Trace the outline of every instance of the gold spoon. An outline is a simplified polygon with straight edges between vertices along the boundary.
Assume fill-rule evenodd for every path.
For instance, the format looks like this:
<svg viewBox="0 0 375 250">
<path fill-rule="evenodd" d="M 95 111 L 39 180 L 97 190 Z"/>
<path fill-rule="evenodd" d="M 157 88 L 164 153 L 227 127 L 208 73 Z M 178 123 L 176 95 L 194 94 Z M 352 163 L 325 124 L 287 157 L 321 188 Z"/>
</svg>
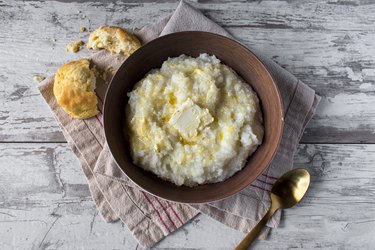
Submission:
<svg viewBox="0 0 375 250">
<path fill-rule="evenodd" d="M 273 185 L 271 191 L 271 207 L 262 219 L 244 239 L 240 243 L 234 250 L 243 250 L 247 249 L 250 245 L 256 238 L 260 232 L 267 222 L 277 210 L 281 208 L 284 209 L 292 207 L 298 203 L 302 199 L 306 192 L 309 186 L 310 182 L 310 175 L 307 170 L 302 168 L 298 168 L 290 171 L 281 176 Z"/>
</svg>

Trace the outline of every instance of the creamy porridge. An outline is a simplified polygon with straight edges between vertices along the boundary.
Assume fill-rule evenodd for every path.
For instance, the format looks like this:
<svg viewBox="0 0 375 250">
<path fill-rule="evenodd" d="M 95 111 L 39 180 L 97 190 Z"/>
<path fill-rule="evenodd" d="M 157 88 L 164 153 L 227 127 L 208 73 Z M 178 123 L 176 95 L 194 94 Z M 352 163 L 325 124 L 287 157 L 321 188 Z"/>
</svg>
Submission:
<svg viewBox="0 0 375 250">
<path fill-rule="evenodd" d="M 178 185 L 194 186 L 199 184 L 219 182 L 226 179 L 244 167 L 246 160 L 262 142 L 263 134 L 262 116 L 257 95 L 232 69 L 221 63 L 217 57 L 202 53 L 199 57 L 195 58 L 184 55 L 166 60 L 160 69 L 152 70 L 137 84 L 132 92 L 128 93 L 129 101 L 126 110 L 126 124 L 134 163 L 146 170 L 154 173 L 161 178 L 172 182 Z"/>
</svg>

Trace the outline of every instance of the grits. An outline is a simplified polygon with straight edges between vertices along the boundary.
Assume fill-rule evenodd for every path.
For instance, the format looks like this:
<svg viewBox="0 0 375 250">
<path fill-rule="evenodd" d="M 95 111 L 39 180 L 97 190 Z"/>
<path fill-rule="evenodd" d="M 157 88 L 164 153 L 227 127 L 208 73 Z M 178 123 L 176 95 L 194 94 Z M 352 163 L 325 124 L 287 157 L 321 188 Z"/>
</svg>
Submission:
<svg viewBox="0 0 375 250">
<path fill-rule="evenodd" d="M 161 178 L 172 182 L 178 185 L 194 186 L 199 184 L 219 182 L 225 180 L 244 167 L 247 159 L 262 142 L 263 134 L 262 115 L 257 95 L 232 69 L 221 63 L 216 57 L 201 53 L 200 57 L 194 58 L 184 55 L 166 60 L 160 69 L 151 70 L 142 80 L 137 83 L 132 92 L 128 93 L 129 101 L 126 110 L 126 130 L 128 134 L 133 161 L 136 165 L 154 173 Z"/>
</svg>

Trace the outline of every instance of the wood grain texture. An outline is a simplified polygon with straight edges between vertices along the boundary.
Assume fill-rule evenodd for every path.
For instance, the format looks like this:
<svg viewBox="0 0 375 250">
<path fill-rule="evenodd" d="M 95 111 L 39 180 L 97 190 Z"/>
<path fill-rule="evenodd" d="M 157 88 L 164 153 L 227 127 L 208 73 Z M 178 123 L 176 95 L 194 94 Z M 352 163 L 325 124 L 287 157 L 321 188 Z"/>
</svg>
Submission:
<svg viewBox="0 0 375 250">
<path fill-rule="evenodd" d="M 135 249 L 137 244 L 123 223 L 106 224 L 97 213 L 78 162 L 73 154 L 65 143 L 52 143 L 45 145 L 38 143 L 10 143 L 0 145 L 0 248 L 45 249 L 73 249 L 77 248 L 94 249 Z M 371 249 L 375 242 L 374 233 L 375 219 L 375 182 L 373 178 L 375 171 L 373 164 L 375 160 L 375 145 L 324 145 L 304 144 L 299 147 L 295 160 L 297 166 L 308 167 L 312 175 L 311 188 L 301 204 L 285 213 L 280 228 L 273 230 L 270 239 L 256 243 L 256 249 L 282 249 L 293 248 L 316 249 Z M 205 216 L 200 216 L 158 244 L 155 249 L 179 249 L 183 248 L 230 249 L 240 240 L 243 234 L 227 227 Z"/>
<path fill-rule="evenodd" d="M 213 1 L 199 1 L 193 3 L 209 17 L 228 29 L 231 33 L 252 48 L 263 52 L 308 84 L 324 97 L 316 115 L 308 127 L 302 139 L 304 143 L 375 143 L 374 97 L 375 87 L 375 35 L 374 20 L 375 2 L 356 0 L 350 1 L 325 1 Z M 177 1 L 165 1 L 154 3 L 150 1 L 138 2 L 100 2 L 73 3 L 52 2 L 48 3 L 31 1 L 23 2 L 6 1 L 0 3 L 0 25 L 5 28 L 0 36 L 0 83 L 0 101 L 2 105 L 0 112 L 0 141 L 65 141 L 58 127 L 39 94 L 31 79 L 35 75 L 52 75 L 60 65 L 69 60 L 89 55 L 86 50 L 76 54 L 65 53 L 65 46 L 70 42 L 80 39 L 86 40 L 88 33 L 79 33 L 79 26 L 85 26 L 90 29 L 106 24 L 118 25 L 130 28 L 140 28 L 146 24 L 151 23 L 172 12 L 177 5 Z"/>
<path fill-rule="evenodd" d="M 375 224 L 375 183 L 374 178 L 375 144 L 323 144 L 328 143 L 375 143 L 375 97 L 375 31 L 374 20 L 375 2 L 370 0 L 300 0 L 270 1 L 196 0 L 192 3 L 247 45 L 267 55 L 315 89 L 323 98 L 316 115 L 310 123 L 302 139 L 306 144 L 300 145 L 295 160 L 296 166 L 307 166 L 312 173 L 312 186 L 303 202 L 295 209 L 286 210 L 279 228 L 272 231 L 269 240 L 256 243 L 254 249 L 372 249 L 375 244 L 374 232 Z M 114 1 L 95 0 L 91 2 L 69 0 L 56 2 L 30 1 L 0 1 L 0 24 L 3 29 L 0 35 L 0 143 L 0 182 L 0 249 L 141 249 L 122 223 L 106 224 L 100 217 L 91 199 L 84 176 L 75 157 L 66 144 L 52 114 L 40 96 L 32 79 L 34 75 L 52 75 L 60 65 L 69 60 L 89 55 L 88 51 L 84 50 L 77 54 L 65 53 L 65 46 L 70 42 L 81 39 L 86 40 L 89 34 L 78 31 L 81 25 L 91 30 L 101 25 L 112 24 L 135 29 L 156 21 L 173 11 L 177 5 L 177 1 L 130 0 Z M 154 249 L 232 249 L 244 235 L 204 216 L 199 216 L 190 223 L 159 243 Z"/>
</svg>

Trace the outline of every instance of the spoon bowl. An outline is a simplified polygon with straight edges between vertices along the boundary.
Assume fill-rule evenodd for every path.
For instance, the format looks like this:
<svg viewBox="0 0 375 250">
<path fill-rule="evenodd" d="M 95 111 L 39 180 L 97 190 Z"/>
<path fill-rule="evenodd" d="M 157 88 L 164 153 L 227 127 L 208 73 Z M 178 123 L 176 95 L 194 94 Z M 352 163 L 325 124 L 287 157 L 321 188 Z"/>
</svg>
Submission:
<svg viewBox="0 0 375 250">
<path fill-rule="evenodd" d="M 278 209 L 282 208 L 284 209 L 292 207 L 301 201 L 305 194 L 309 186 L 310 182 L 310 176 L 309 172 L 305 169 L 301 168 L 297 168 L 288 172 L 283 175 L 273 184 L 270 195 L 271 199 L 271 207 L 265 215 L 261 220 L 247 235 L 240 243 L 235 249 L 238 250 L 243 250 L 247 249 L 250 245 L 256 238 L 260 232 L 267 222 Z"/>
<path fill-rule="evenodd" d="M 307 170 L 302 168 L 297 169 L 293 170 L 286 173 L 277 180 L 274 184 L 271 190 L 271 200 L 278 199 L 280 207 L 278 207 L 283 209 L 292 207 L 298 203 L 302 199 L 306 192 L 309 186 L 310 182 L 310 175 Z"/>
</svg>

